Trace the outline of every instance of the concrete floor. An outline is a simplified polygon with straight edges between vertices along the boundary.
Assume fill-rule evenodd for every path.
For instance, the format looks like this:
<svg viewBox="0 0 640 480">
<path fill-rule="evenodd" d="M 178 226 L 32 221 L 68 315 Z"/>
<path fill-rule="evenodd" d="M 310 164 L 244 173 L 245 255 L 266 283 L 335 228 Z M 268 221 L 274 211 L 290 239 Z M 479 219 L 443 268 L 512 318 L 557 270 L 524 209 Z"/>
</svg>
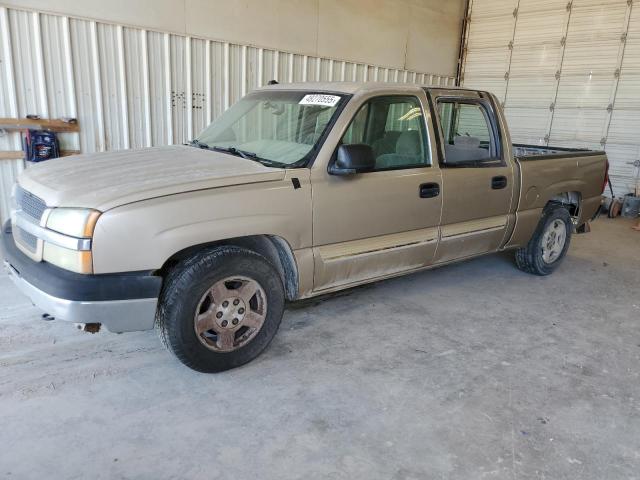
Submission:
<svg viewBox="0 0 640 480">
<path fill-rule="evenodd" d="M 241 369 L 217 375 L 198 374 L 183 367 L 161 347 L 154 332 L 91 335 L 78 332 L 66 323 L 40 321 L 40 313 L 13 288 L 6 276 L 0 276 L 0 477 L 15 479 L 169 479 L 478 479 L 482 478 L 611 479 L 640 478 L 640 233 L 631 232 L 629 220 L 597 220 L 590 235 L 575 236 L 567 260 L 554 275 L 542 279 L 516 270 L 510 254 L 500 254 L 371 286 L 288 311 L 274 343 L 262 357 Z"/>
</svg>

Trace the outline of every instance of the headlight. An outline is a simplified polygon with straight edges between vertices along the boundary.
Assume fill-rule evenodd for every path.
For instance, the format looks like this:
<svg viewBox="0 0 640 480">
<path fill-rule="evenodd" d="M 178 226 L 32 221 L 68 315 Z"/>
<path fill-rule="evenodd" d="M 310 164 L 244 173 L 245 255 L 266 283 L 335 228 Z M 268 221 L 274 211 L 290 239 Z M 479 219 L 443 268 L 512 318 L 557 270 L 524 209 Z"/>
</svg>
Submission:
<svg viewBox="0 0 640 480">
<path fill-rule="evenodd" d="M 101 213 L 95 210 L 76 208 L 55 208 L 50 212 L 46 221 L 46 228 L 64 235 L 81 239 L 92 238 L 96 223 Z M 49 241 L 45 240 L 43 248 L 43 260 L 59 267 L 78 273 L 88 274 L 93 273 L 92 252 L 87 250 L 76 250 L 63 247 Z"/>
<path fill-rule="evenodd" d="M 50 213 L 47 220 L 46 227 L 51 230 L 67 235 L 80 238 L 88 238 L 92 237 L 95 225 L 101 213 L 95 210 L 75 208 L 55 208 Z"/>
</svg>

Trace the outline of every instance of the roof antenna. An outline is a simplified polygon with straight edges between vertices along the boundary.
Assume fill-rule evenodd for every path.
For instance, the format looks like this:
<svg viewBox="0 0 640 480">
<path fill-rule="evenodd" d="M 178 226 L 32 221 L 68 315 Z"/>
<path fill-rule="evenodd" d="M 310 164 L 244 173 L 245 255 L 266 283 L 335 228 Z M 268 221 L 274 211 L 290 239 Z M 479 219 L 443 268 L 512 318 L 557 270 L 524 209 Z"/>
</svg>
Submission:
<svg viewBox="0 0 640 480">
<path fill-rule="evenodd" d="M 280 83 L 276 80 L 274 79 L 267 81 L 267 85 L 276 85 Z"/>
</svg>

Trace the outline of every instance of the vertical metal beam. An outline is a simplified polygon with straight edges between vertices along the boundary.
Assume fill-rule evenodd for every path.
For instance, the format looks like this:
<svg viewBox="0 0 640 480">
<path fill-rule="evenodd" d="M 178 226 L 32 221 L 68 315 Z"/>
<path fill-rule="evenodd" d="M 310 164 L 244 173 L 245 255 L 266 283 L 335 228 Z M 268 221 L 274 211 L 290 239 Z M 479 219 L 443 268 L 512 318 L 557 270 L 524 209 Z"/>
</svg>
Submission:
<svg viewBox="0 0 640 480">
<path fill-rule="evenodd" d="M 302 80 L 303 82 L 307 82 L 307 78 L 308 74 L 307 69 L 308 71 L 308 57 L 309 56 L 305 55 L 303 57 L 303 63 Z"/>
<path fill-rule="evenodd" d="M 186 119 L 186 132 L 187 140 L 191 140 L 193 137 L 193 93 L 192 80 L 191 37 L 187 36 L 185 39 L 185 89 L 186 113 L 185 111 Z"/>
<path fill-rule="evenodd" d="M 601 138 L 601 146 L 604 148 L 607 142 L 613 111 L 615 107 L 616 98 L 622 70 L 622 66 L 629 32 L 629 27 L 633 5 L 633 1 L 628 1 L 623 27 L 620 39 L 621 42 L 619 47 L 615 71 L 614 72 L 614 81 L 610 92 L 609 103 L 607 107 L 607 113 L 603 127 Z"/>
<path fill-rule="evenodd" d="M 341 66 L 340 79 L 341 81 L 345 81 L 346 69 L 346 62 L 344 61 L 342 61 Z"/>
<path fill-rule="evenodd" d="M 473 4 L 473 0 L 466 0 L 466 4 L 465 13 L 462 24 L 462 33 L 460 43 L 459 55 L 456 76 L 454 80 L 456 86 L 462 86 L 464 81 L 464 73 L 466 65 L 466 61 L 467 55 L 469 34 Z"/>
<path fill-rule="evenodd" d="M 505 87 L 503 99 L 503 107 L 506 106 L 507 101 L 510 71 L 513 54 L 514 43 L 518 19 L 518 15 L 520 4 L 520 0 L 518 0 L 516 7 L 513 14 L 514 18 L 514 22 L 513 27 L 511 39 L 509 46 L 509 59 L 505 76 Z"/>
<path fill-rule="evenodd" d="M 288 63 L 289 61 L 288 68 L 288 81 L 289 83 L 293 83 L 294 79 L 294 54 L 290 53 L 288 57 Z"/>
<path fill-rule="evenodd" d="M 566 8 L 566 20 L 564 24 L 562 38 L 560 39 L 561 49 L 558 61 L 556 73 L 556 86 L 553 99 L 549 107 L 550 111 L 549 119 L 547 124 L 546 133 L 544 139 L 546 145 L 549 145 L 553 124 L 560 82 L 567 40 L 567 37 L 570 23 L 572 10 L 572 1 L 569 1 Z"/>
<path fill-rule="evenodd" d="M 165 99 L 166 127 L 167 125 L 166 140 L 169 145 L 173 144 L 173 125 L 172 102 L 172 96 L 171 73 L 172 68 L 171 63 L 170 34 L 165 33 L 163 38 L 164 54 Z"/>
<path fill-rule="evenodd" d="M 104 116 L 103 111 L 103 98 L 101 82 L 100 61 L 98 42 L 97 23 L 93 20 L 90 24 L 90 32 L 92 71 L 94 87 L 95 105 L 95 115 L 94 119 L 95 123 L 97 142 L 95 146 L 98 151 L 102 151 L 106 150 Z"/>
<path fill-rule="evenodd" d="M 247 72 L 248 68 L 247 59 L 247 55 L 248 47 L 245 45 L 242 46 L 241 59 L 241 97 L 245 96 L 247 92 Z"/>
<path fill-rule="evenodd" d="M 4 65 L 3 71 L 0 76 L 6 83 L 8 110 L 7 115 L 15 119 L 19 116 L 13 59 L 11 40 L 10 25 L 8 18 L 8 10 L 4 7 L 0 7 L 0 34 L 2 37 L 2 45 L 3 49 L 2 56 L 4 60 L 0 66 Z M 19 134 L 15 133 L 11 135 L 13 142 L 12 148 L 16 150 L 22 149 Z M 21 161 L 21 168 L 24 168 L 24 161 Z"/>
<path fill-rule="evenodd" d="M 35 57 L 35 67 L 37 79 L 39 107 L 40 109 L 39 114 L 48 119 L 49 113 L 46 85 L 46 81 L 44 69 L 45 61 L 43 53 L 42 35 L 41 33 L 40 14 L 35 11 L 31 13 L 32 23 L 32 30 L 34 37 Z"/>
<path fill-rule="evenodd" d="M 8 96 L 7 100 L 8 102 L 9 116 L 15 118 L 19 115 L 17 103 L 17 95 L 15 81 L 10 29 L 10 25 L 8 19 L 8 12 L 6 7 L 0 7 L 0 34 L 2 37 L 4 74 Z"/>
<path fill-rule="evenodd" d="M 273 68 L 274 76 L 273 80 L 280 81 L 279 75 L 280 63 L 280 53 L 278 49 L 274 53 L 274 57 Z"/>
<path fill-rule="evenodd" d="M 230 44 L 227 42 L 225 42 L 223 48 L 223 61 L 224 79 L 223 86 L 224 84 L 223 103 L 223 107 L 225 111 L 229 108 L 230 104 L 230 83 L 231 79 L 230 70 Z"/>
<path fill-rule="evenodd" d="M 150 83 L 149 60 L 147 30 L 141 30 L 140 33 L 141 39 L 142 59 L 141 57 L 142 65 L 141 69 L 143 77 L 143 108 L 144 120 L 143 118 L 145 137 L 145 146 L 150 147 L 152 143 L 151 116 L 150 99 Z"/>
<path fill-rule="evenodd" d="M 322 60 L 320 57 L 316 57 L 316 66 L 315 79 L 316 81 L 320 81 L 321 77 L 321 66 Z"/>
<path fill-rule="evenodd" d="M 73 62 L 73 54 L 71 45 L 70 26 L 69 17 L 63 15 L 62 20 L 62 25 L 63 45 L 65 60 L 65 73 L 67 80 L 65 84 L 67 103 L 67 115 L 75 118 L 77 115 L 77 104 L 74 73 Z"/>
<path fill-rule="evenodd" d="M 212 91 L 211 84 L 212 86 L 211 69 L 211 41 L 206 40 L 205 49 L 205 80 L 206 84 L 205 91 L 206 91 L 205 116 L 207 124 L 211 123 L 212 119 L 212 105 L 213 101 L 212 96 Z"/>
<path fill-rule="evenodd" d="M 261 48 L 258 51 L 258 85 L 259 87 L 263 85 L 264 83 L 264 50 L 265 49 Z"/>
<path fill-rule="evenodd" d="M 126 81 L 126 68 L 125 59 L 124 36 L 124 28 L 119 24 L 116 28 L 117 34 L 117 53 L 119 73 L 120 106 L 121 119 L 122 125 L 122 147 L 126 149 L 130 148 L 129 124 L 128 111 L 128 105 Z"/>
</svg>

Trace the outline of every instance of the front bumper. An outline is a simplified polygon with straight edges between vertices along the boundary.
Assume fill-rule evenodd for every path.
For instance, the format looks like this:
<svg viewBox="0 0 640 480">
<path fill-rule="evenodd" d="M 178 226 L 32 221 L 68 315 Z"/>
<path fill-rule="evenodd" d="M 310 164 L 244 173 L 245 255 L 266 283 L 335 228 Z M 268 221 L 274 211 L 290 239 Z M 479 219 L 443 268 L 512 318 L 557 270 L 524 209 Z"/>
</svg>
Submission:
<svg viewBox="0 0 640 480">
<path fill-rule="evenodd" d="M 3 264 L 14 284 L 37 306 L 55 318 L 76 323 L 99 323 L 105 326 L 109 331 L 117 333 L 152 329 L 154 325 L 155 315 L 162 279 L 147 272 L 131 272 L 116 274 L 94 275 L 82 275 L 59 268 L 45 262 L 35 262 L 29 258 L 16 247 L 12 236 L 10 224 L 8 223 L 2 228 L 1 241 Z"/>
</svg>

